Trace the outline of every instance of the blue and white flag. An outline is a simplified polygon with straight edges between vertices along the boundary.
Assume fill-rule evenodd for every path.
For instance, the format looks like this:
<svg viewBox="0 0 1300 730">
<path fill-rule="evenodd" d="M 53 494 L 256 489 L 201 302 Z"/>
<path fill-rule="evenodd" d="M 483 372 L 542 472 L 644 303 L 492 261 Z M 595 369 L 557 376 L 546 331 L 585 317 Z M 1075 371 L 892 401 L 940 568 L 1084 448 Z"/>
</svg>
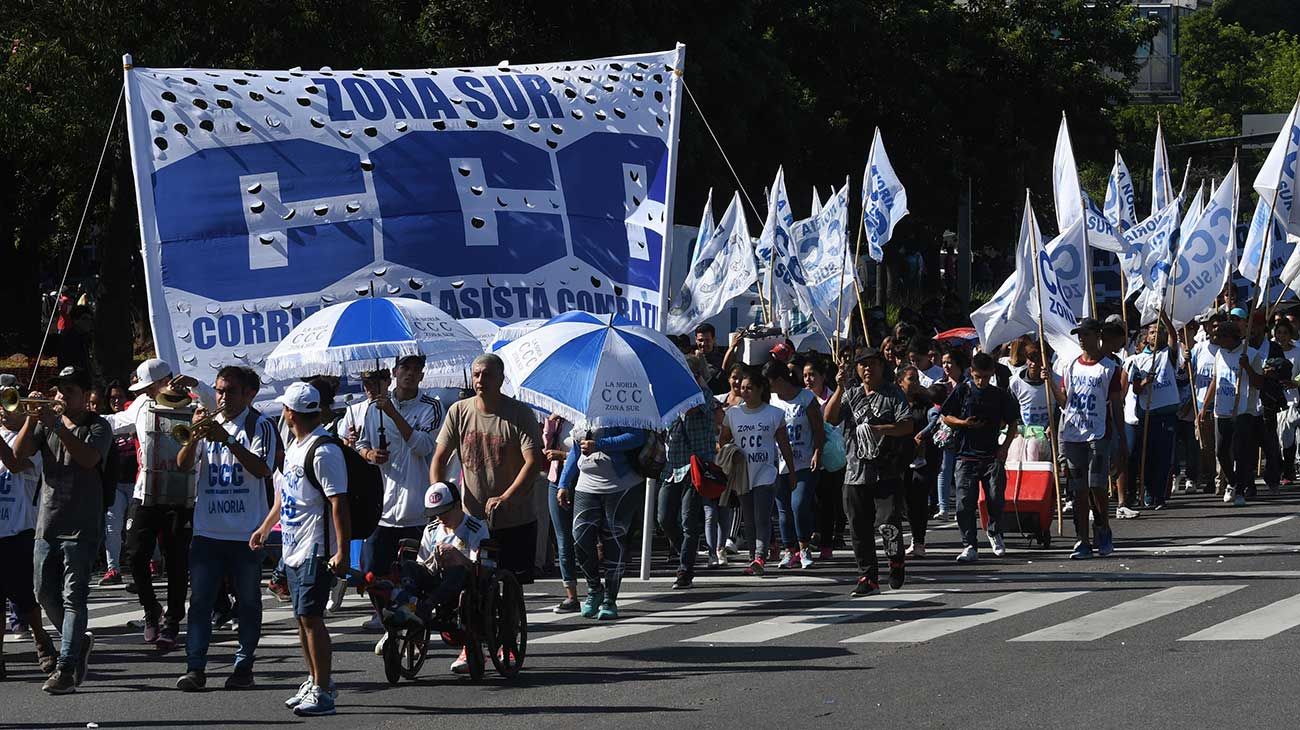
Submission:
<svg viewBox="0 0 1300 730">
<path fill-rule="evenodd" d="M 1175 198 L 1161 213 L 1158 226 L 1150 237 L 1144 253 L 1143 274 L 1143 290 L 1136 302 L 1141 316 L 1140 323 L 1145 325 L 1158 321 L 1160 312 L 1167 311 L 1167 293 L 1169 277 L 1173 262 L 1173 253 L 1177 250 L 1181 218 L 1181 198 Z"/>
<path fill-rule="evenodd" d="M 1229 264 L 1235 245 L 1234 239 L 1238 167 L 1235 163 L 1228 174 L 1211 195 L 1208 203 L 1197 216 L 1194 224 L 1180 232 L 1181 241 L 1172 273 L 1169 313 L 1175 327 L 1181 327 L 1213 306 L 1226 281 L 1230 269 Z"/>
<path fill-rule="evenodd" d="M 747 294 L 758 279 L 752 245 L 739 193 L 736 192 L 728 206 L 719 224 L 708 238 L 701 237 L 697 249 L 699 256 L 692 265 L 683 284 L 668 313 L 667 333 L 686 334 L 692 332 L 697 325 L 722 312 L 735 297 Z"/>
<path fill-rule="evenodd" d="M 1152 194 L 1151 217 L 1164 210 L 1173 196 L 1171 174 L 1166 147 L 1163 135 L 1162 124 L 1158 122 L 1153 159 L 1152 174 Z"/>
<path fill-rule="evenodd" d="M 1296 206 L 1297 178 L 1298 168 L 1297 159 L 1300 154 L 1300 99 L 1291 111 L 1254 182 L 1253 186 L 1260 199 L 1268 204 L 1277 199 L 1273 214 L 1292 235 L 1300 236 L 1300 206 Z"/>
<path fill-rule="evenodd" d="M 1281 221 L 1275 216 L 1269 216 L 1269 200 L 1260 197 L 1250 221 L 1245 243 L 1238 264 L 1238 273 L 1251 283 L 1268 281 L 1272 271 L 1273 248 L 1286 243 L 1286 234 Z M 1263 255 L 1267 244 L 1269 256 Z M 1272 230 L 1268 230 L 1271 218 Z"/>
<path fill-rule="evenodd" d="M 1133 181 L 1127 167 L 1118 151 L 1116 151 L 1114 164 L 1108 180 L 1108 185 L 1104 203 L 1105 217 L 1123 234 L 1138 223 L 1135 206 L 1135 195 Z"/>
<path fill-rule="evenodd" d="M 849 187 L 847 179 L 844 187 L 827 201 L 817 215 L 796 225 L 796 239 L 801 263 L 806 276 L 808 296 L 811 308 L 810 313 L 818 329 L 827 336 L 828 341 L 834 336 L 849 337 L 851 315 L 856 305 L 856 282 L 854 268 L 849 261 L 848 230 L 848 205 Z"/>
<path fill-rule="evenodd" d="M 1066 361 L 1074 359 L 1079 353 L 1077 342 L 1071 331 L 1076 325 L 1076 319 L 1067 300 L 1050 255 L 1042 248 L 1040 231 L 1027 194 L 1016 254 L 1016 268 L 991 300 L 971 314 L 972 324 L 979 335 L 982 348 L 987 351 L 1026 333 L 1037 334 L 1039 325 L 1054 350 Z M 1081 226 L 1076 224 L 1073 228 L 1081 231 Z"/>
<path fill-rule="evenodd" d="M 697 231 L 696 242 L 693 250 L 691 264 L 692 268 L 698 263 L 701 250 L 703 246 L 712 236 L 716 227 L 713 211 L 712 187 L 708 192 L 699 227 Z"/>
<path fill-rule="evenodd" d="M 768 198 L 768 209 L 764 227 L 758 240 L 756 256 L 768 264 L 761 285 L 764 291 L 771 293 L 774 318 L 780 323 L 780 317 L 788 318 L 795 312 L 809 313 L 812 309 L 807 294 L 807 280 L 798 256 L 798 249 L 794 237 L 794 221 L 784 179 L 783 168 L 779 168 Z"/>
<path fill-rule="evenodd" d="M 1050 258 L 1059 290 L 1059 294 L 1068 306 L 1072 314 L 1078 319 L 1091 316 L 1091 299 L 1088 295 L 1088 279 L 1085 266 L 1087 260 L 1087 249 L 1084 220 L 1079 216 L 1068 228 L 1045 246 L 1045 253 Z"/>
<path fill-rule="evenodd" d="M 812 199 L 810 217 L 814 218 L 821 212 L 823 205 L 817 188 L 813 185 L 812 194 Z"/>
<path fill-rule="evenodd" d="M 1083 193 L 1080 184 L 1070 138 L 1067 120 L 1063 112 L 1054 151 L 1053 162 L 1053 192 L 1058 233 L 1065 231 L 1083 215 Z"/>
<path fill-rule="evenodd" d="M 1083 192 L 1083 204 L 1089 245 L 1093 248 L 1119 254 L 1127 253 L 1129 247 L 1125 241 L 1122 233 L 1110 222 L 1102 208 L 1096 205 L 1087 194 Z"/>
<path fill-rule="evenodd" d="M 421 299 L 459 318 L 482 317 L 508 321 L 550 317 L 565 311 L 617 312 L 653 328 L 663 323 L 669 232 L 672 228 L 680 80 L 685 48 L 674 51 L 569 62 L 468 68 L 381 70 L 245 70 L 130 67 L 125 74 L 128 123 L 152 329 L 158 354 L 186 373 L 210 373 L 223 364 L 260 366 L 294 325 L 325 305 L 359 298 L 358 292 Z"/>
<path fill-rule="evenodd" d="M 863 227 L 870 257 L 879 263 L 883 258 L 883 246 L 891 239 L 896 225 L 908 214 L 906 190 L 895 173 L 885 149 L 879 127 L 875 132 L 864 175 L 862 195 Z"/>
</svg>

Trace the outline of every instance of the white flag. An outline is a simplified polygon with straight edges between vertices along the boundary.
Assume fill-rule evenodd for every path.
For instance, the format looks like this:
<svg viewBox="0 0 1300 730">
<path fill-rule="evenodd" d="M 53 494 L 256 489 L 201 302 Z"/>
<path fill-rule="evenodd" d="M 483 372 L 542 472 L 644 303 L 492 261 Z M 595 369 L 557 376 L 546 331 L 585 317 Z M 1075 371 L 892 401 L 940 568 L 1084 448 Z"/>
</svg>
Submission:
<svg viewBox="0 0 1300 730">
<path fill-rule="evenodd" d="M 1066 230 L 1083 215 L 1083 194 L 1081 190 L 1066 118 L 1063 113 L 1057 137 L 1053 159 L 1053 190 L 1058 233 Z"/>
<path fill-rule="evenodd" d="M 1157 321 L 1161 311 L 1167 311 L 1166 295 L 1169 276 L 1173 261 L 1173 253 L 1178 245 L 1179 226 L 1181 219 L 1181 198 L 1176 198 L 1161 213 L 1158 226 L 1148 241 L 1143 267 L 1144 289 L 1136 302 L 1141 316 L 1140 323 L 1145 325 Z"/>
<path fill-rule="evenodd" d="M 1204 182 L 1202 182 L 1183 216 L 1180 226 L 1180 235 L 1179 240 L 1185 242 L 1193 228 L 1195 227 L 1203 211 L 1204 203 Z"/>
<path fill-rule="evenodd" d="M 711 238 L 716 227 L 713 215 L 712 187 L 708 192 L 704 209 L 697 234 L 695 246 L 692 255 L 691 266 L 693 269 L 700 259 L 700 252 L 706 242 Z"/>
<path fill-rule="evenodd" d="M 667 332 L 674 334 L 687 334 L 699 324 L 722 311 L 731 299 L 749 292 L 757 277 L 751 241 L 739 194 L 735 193 L 719 225 L 707 240 L 701 240 L 698 249 L 701 255 L 692 266 L 680 291 L 668 313 Z"/>
<path fill-rule="evenodd" d="M 1236 163 L 1211 195 L 1209 202 L 1199 214 L 1190 229 L 1185 227 L 1172 274 L 1169 314 L 1176 328 L 1181 327 L 1213 306 L 1229 273 L 1230 251 L 1235 249 L 1235 209 L 1238 169 Z"/>
<path fill-rule="evenodd" d="M 762 285 L 764 289 L 772 294 L 774 309 L 783 316 L 794 311 L 807 315 L 812 311 L 807 296 L 807 281 L 798 258 L 793 232 L 794 221 L 784 179 L 783 168 L 779 168 L 769 196 L 767 216 L 757 247 L 757 256 L 769 263 Z"/>
<path fill-rule="evenodd" d="M 798 248 L 798 256 L 805 274 L 812 317 L 816 326 L 829 339 L 833 336 L 849 337 L 851 315 L 856 305 L 856 283 L 853 268 L 849 261 L 849 248 L 847 235 L 849 186 L 846 179 L 845 186 L 827 201 L 818 214 L 807 220 L 796 223 L 795 238 Z"/>
<path fill-rule="evenodd" d="M 1159 212 L 1164 210 L 1173 194 L 1171 178 L 1167 152 L 1163 135 L 1162 125 L 1158 122 L 1152 170 L 1152 199 L 1151 216 L 1155 216 Z"/>
<path fill-rule="evenodd" d="M 877 262 L 883 259 L 883 246 L 891 239 L 896 225 L 908 214 L 906 190 L 896 175 L 885 149 L 879 127 L 875 132 L 864 175 L 862 195 L 863 229 L 868 245 L 869 256 Z"/>
<path fill-rule="evenodd" d="M 817 188 L 813 185 L 812 194 L 812 200 L 810 217 L 814 218 L 821 212 L 823 205 Z"/>
<path fill-rule="evenodd" d="M 1270 246 L 1277 242 L 1280 229 L 1279 221 L 1273 217 L 1273 230 L 1269 232 L 1269 200 L 1261 197 L 1258 201 L 1250 222 L 1245 243 L 1237 267 L 1239 273 L 1253 284 L 1257 280 L 1266 282 L 1270 267 L 1268 258 L 1263 255 L 1267 238 Z"/>
<path fill-rule="evenodd" d="M 1091 317 L 1091 298 L 1087 293 L 1088 279 L 1085 266 L 1087 260 L 1085 228 L 1084 220 L 1080 216 L 1067 229 L 1046 245 L 1045 252 L 1050 259 L 1054 270 L 1054 276 L 1059 285 L 1060 295 L 1076 318 Z"/>
<path fill-rule="evenodd" d="M 1088 244 L 1093 248 L 1119 254 L 1127 253 L 1129 247 L 1126 243 L 1122 233 L 1110 222 L 1103 210 L 1094 203 L 1088 195 L 1083 193 L 1083 202 L 1086 224 Z"/>
<path fill-rule="evenodd" d="M 1296 101 L 1253 184 L 1255 191 L 1266 205 L 1271 203 L 1276 195 L 1276 204 L 1273 214 L 1292 235 L 1300 235 L 1300 211 L 1296 207 L 1297 177 L 1298 171 L 1297 158 L 1300 151 L 1300 100 Z"/>
<path fill-rule="evenodd" d="M 1119 152 L 1116 150 L 1114 163 L 1109 179 L 1104 204 L 1104 211 L 1108 219 L 1121 233 L 1125 233 L 1137 223 L 1134 187 L 1130 173 Z"/>
</svg>

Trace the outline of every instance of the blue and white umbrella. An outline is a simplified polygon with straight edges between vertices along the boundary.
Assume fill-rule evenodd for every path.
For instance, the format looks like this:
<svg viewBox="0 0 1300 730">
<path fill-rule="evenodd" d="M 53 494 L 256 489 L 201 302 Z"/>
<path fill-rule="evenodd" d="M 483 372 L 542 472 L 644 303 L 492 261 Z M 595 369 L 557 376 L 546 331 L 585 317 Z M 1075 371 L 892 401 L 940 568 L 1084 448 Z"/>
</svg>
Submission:
<svg viewBox="0 0 1300 730">
<path fill-rule="evenodd" d="M 680 413 L 705 402 L 705 396 L 678 349 L 663 334 L 637 325 L 618 315 L 598 316 L 583 312 L 567 312 L 498 350 L 519 400 L 561 415 L 574 423 L 586 423 L 592 427 L 619 426 L 658 430 L 666 428 Z"/>
<path fill-rule="evenodd" d="M 483 318 L 462 318 L 457 321 L 468 330 L 479 340 L 484 352 L 488 352 L 493 344 L 498 338 L 498 333 L 507 323 L 503 320 Z"/>
<path fill-rule="evenodd" d="M 488 349 L 489 352 L 495 352 L 511 342 L 535 330 L 549 321 L 545 319 L 524 319 L 501 327 L 495 338 L 491 343 Z"/>
<path fill-rule="evenodd" d="M 363 298 L 327 307 L 306 318 L 285 337 L 266 360 L 266 375 L 274 380 L 320 375 L 357 376 L 380 367 L 391 367 L 395 359 L 410 355 L 423 355 L 426 359 L 425 376 L 421 382 L 423 387 L 456 387 L 461 383 L 474 358 L 482 354 L 482 345 L 468 329 L 437 307 L 416 298 Z"/>
</svg>

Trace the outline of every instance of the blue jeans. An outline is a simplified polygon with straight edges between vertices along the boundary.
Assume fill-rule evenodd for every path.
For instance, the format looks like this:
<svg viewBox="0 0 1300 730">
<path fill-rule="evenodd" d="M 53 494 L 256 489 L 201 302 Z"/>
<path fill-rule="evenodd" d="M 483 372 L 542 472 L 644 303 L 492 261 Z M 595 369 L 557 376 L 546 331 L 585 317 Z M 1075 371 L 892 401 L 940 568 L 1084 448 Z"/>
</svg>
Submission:
<svg viewBox="0 0 1300 730">
<path fill-rule="evenodd" d="M 1176 413 L 1158 413 L 1153 411 L 1150 415 L 1145 446 L 1145 468 L 1142 478 L 1146 505 L 1162 505 L 1166 499 L 1169 481 L 1173 468 L 1175 449 L 1175 431 L 1177 423 Z M 1139 457 L 1137 468 L 1142 468 L 1142 463 Z M 1139 433 L 1143 426 L 1138 425 Z"/>
<path fill-rule="evenodd" d="M 557 494 L 559 487 L 554 483 L 549 483 L 548 504 L 551 523 L 556 539 L 559 568 L 562 582 L 566 586 L 576 586 L 575 575 L 576 571 L 574 553 L 573 522 L 574 518 L 573 507 L 563 507 L 558 503 Z"/>
<path fill-rule="evenodd" d="M 703 503 L 705 541 L 710 551 L 715 554 L 724 549 L 731 530 L 731 522 L 733 511 L 731 507 L 718 505 L 717 500 L 702 499 Z"/>
<path fill-rule="evenodd" d="M 638 507 L 642 488 L 634 487 L 613 493 L 594 493 L 574 491 L 573 532 L 576 561 L 587 581 L 589 594 L 599 594 L 603 591 L 607 601 L 616 601 L 624 569 L 627 536 Z M 603 546 L 603 567 L 595 549 L 598 538 Z"/>
<path fill-rule="evenodd" d="M 941 449 L 942 458 L 937 481 L 938 504 L 941 512 L 950 513 L 955 510 L 955 483 L 956 448 Z"/>
<path fill-rule="evenodd" d="M 204 672 L 211 637 L 213 606 L 227 574 L 237 601 L 238 643 L 234 665 L 236 670 L 251 670 L 260 636 L 262 619 L 262 604 L 260 592 L 260 552 L 252 551 L 246 542 L 213 539 L 195 535 L 192 539 L 190 550 L 190 567 L 191 593 L 187 624 L 187 670 Z"/>
<path fill-rule="evenodd" d="M 758 557 L 766 560 L 768 544 L 771 536 L 771 513 L 773 505 L 774 484 L 751 486 L 750 491 L 740 496 L 744 533 L 751 550 L 751 558 Z"/>
<path fill-rule="evenodd" d="M 977 517 L 979 492 L 982 484 L 988 513 L 987 533 L 991 536 L 1001 534 L 999 523 L 1002 517 L 1006 480 L 1004 464 L 993 457 L 983 458 L 958 458 L 955 469 L 957 493 L 957 504 L 956 515 L 963 546 L 977 546 Z"/>
<path fill-rule="evenodd" d="M 786 548 L 797 551 L 801 543 L 808 543 L 816 528 L 815 495 L 818 474 L 809 469 L 797 470 L 793 475 L 794 483 L 793 488 L 783 479 L 778 481 L 776 489 L 780 536 Z"/>
<path fill-rule="evenodd" d="M 88 538 L 84 536 L 76 539 L 38 538 L 35 542 L 33 566 L 37 581 L 37 598 L 45 613 L 55 625 L 60 627 L 61 643 L 58 666 L 62 670 L 71 670 L 78 660 L 88 623 L 87 603 L 90 575 L 100 547 L 98 536 Z"/>
</svg>

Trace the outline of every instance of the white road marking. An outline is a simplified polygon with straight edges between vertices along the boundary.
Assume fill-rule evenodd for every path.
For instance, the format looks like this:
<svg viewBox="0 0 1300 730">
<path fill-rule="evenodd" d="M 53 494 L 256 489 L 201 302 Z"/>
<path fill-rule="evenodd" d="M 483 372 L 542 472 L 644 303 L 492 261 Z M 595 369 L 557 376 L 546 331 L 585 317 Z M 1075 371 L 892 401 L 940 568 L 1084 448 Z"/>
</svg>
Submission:
<svg viewBox="0 0 1300 730">
<path fill-rule="evenodd" d="M 1292 628 L 1300 624 L 1300 593 L 1236 617 L 1179 639 L 1181 641 L 1213 641 L 1258 640 L 1265 639 Z"/>
<path fill-rule="evenodd" d="M 911 643 L 927 641 L 1076 597 L 1090 591 L 1019 591 L 941 613 L 930 617 L 912 620 L 899 625 L 847 639 L 841 643 Z"/>
<path fill-rule="evenodd" d="M 1081 617 L 1010 639 L 1014 642 L 1092 641 L 1133 627 L 1222 596 L 1245 587 L 1244 585 L 1191 585 L 1172 587 L 1101 610 L 1093 612 Z"/>
<path fill-rule="evenodd" d="M 1300 515 L 1293 514 L 1286 516 L 1274 519 L 1249 527 L 1229 533 L 1223 536 L 1207 539 L 1197 544 L 1199 545 L 1214 545 L 1224 542 L 1233 537 L 1237 537 L 1270 527 L 1293 519 Z"/>
<path fill-rule="evenodd" d="M 703 619 L 765 604 L 792 598 L 789 592 L 759 591 L 726 598 L 681 606 L 645 615 L 604 623 L 597 622 L 588 627 L 546 636 L 530 640 L 530 645 L 579 643 L 584 644 L 600 643 L 646 633 L 670 626 L 695 623 Z"/>
<path fill-rule="evenodd" d="M 890 592 L 814 607 L 798 612 L 773 617 L 763 621 L 681 640 L 692 643 L 764 643 L 822 627 L 848 621 L 858 617 L 941 597 L 941 593 L 922 593 Z"/>
</svg>

